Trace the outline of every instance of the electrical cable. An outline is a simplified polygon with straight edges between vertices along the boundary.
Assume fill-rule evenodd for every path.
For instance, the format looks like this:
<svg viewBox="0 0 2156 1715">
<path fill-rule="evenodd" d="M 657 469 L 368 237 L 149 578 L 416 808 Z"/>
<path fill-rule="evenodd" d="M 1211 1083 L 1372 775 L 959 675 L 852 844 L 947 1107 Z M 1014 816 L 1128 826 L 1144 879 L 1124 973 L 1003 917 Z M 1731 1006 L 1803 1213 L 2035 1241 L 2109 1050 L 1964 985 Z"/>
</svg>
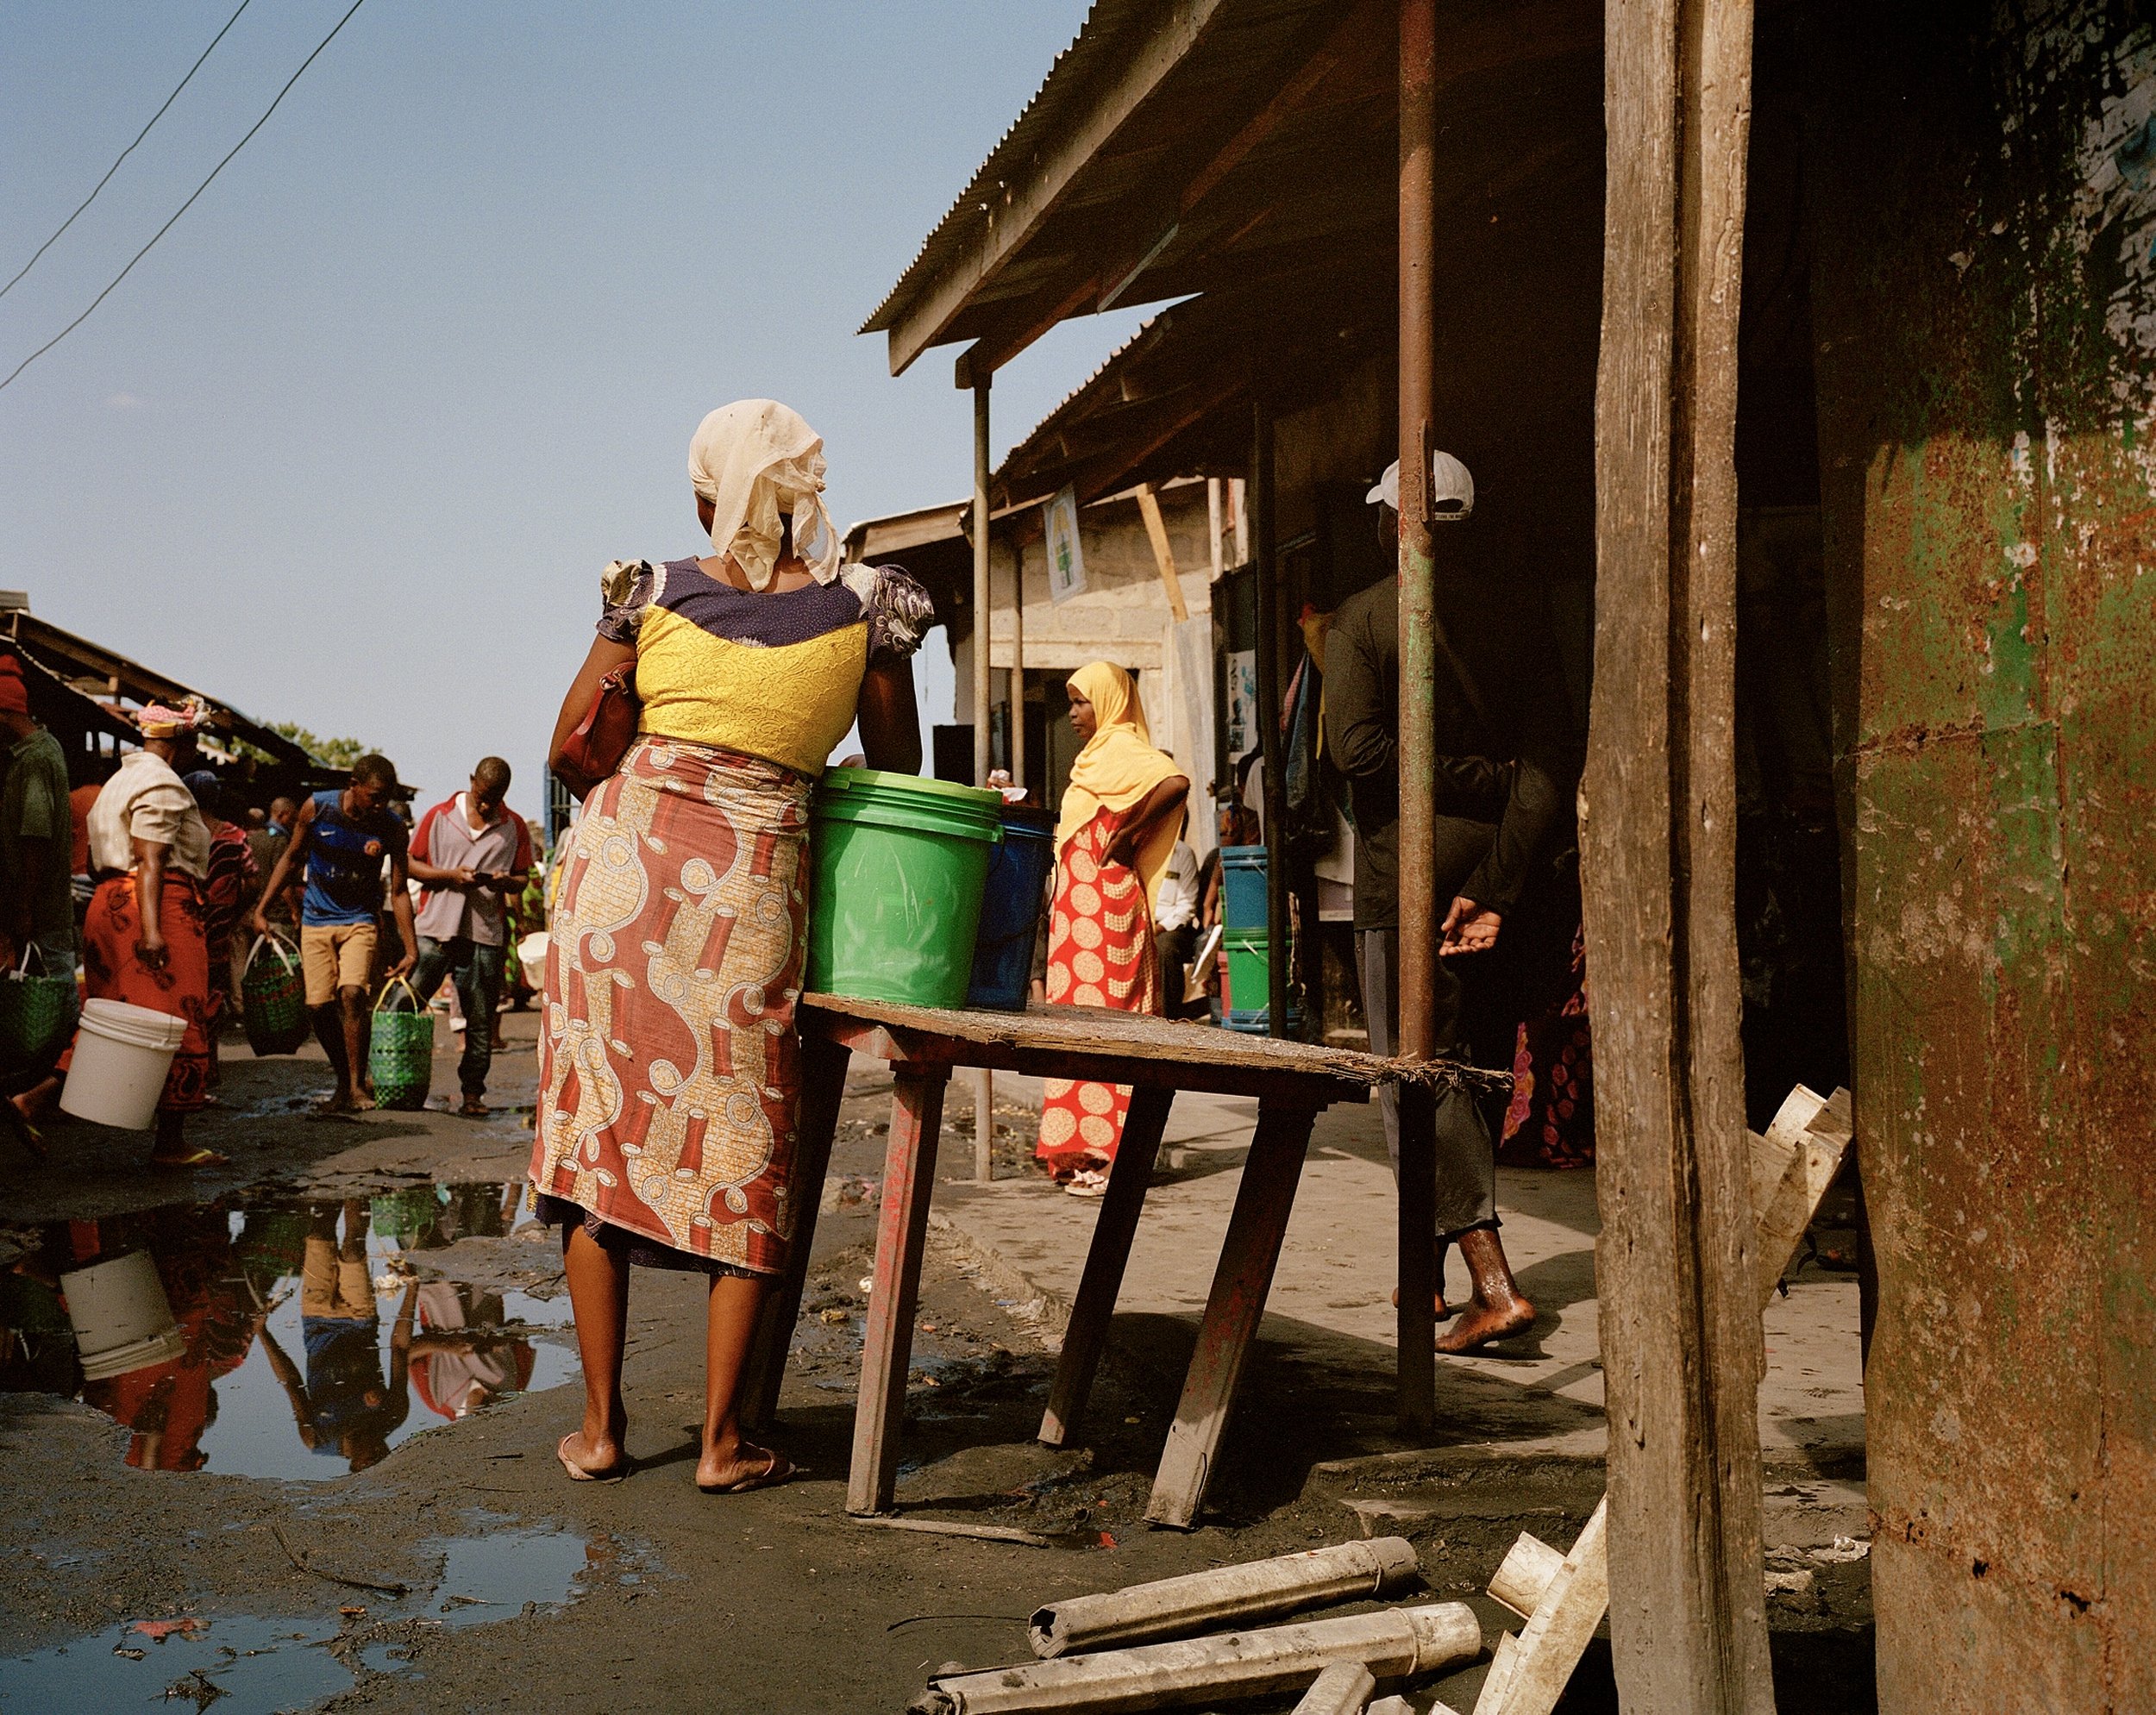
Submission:
<svg viewBox="0 0 2156 1715">
<path fill-rule="evenodd" d="M 4 297 L 35 265 L 40 259 L 93 202 L 129 154 L 133 153 L 172 103 L 252 1 L 241 0 L 239 6 L 135 137 L 118 156 L 91 192 L 7 283 L 0 287 L 0 297 Z"/>
<path fill-rule="evenodd" d="M 352 4 L 281 88 L 268 107 L 167 221 L 73 321 L 16 366 L 0 383 L 0 391 L 11 385 L 33 362 L 53 347 L 84 322 L 125 279 L 130 272 L 179 220 L 268 120 L 299 78 L 366 1 L 354 0 Z"/>
</svg>

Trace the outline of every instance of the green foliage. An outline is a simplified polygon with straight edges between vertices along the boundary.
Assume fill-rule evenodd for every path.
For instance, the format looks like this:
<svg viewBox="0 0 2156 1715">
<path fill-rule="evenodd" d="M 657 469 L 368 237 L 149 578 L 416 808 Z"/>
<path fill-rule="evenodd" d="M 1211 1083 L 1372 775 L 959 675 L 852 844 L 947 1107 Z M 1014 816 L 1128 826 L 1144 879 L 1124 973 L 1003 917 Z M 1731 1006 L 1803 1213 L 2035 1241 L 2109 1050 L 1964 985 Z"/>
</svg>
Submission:
<svg viewBox="0 0 2156 1715">
<path fill-rule="evenodd" d="M 269 723 L 270 729 L 302 747 L 319 766 L 342 770 L 350 768 L 360 758 L 370 753 L 372 748 L 360 741 L 347 737 L 320 738 L 292 721 Z"/>
</svg>

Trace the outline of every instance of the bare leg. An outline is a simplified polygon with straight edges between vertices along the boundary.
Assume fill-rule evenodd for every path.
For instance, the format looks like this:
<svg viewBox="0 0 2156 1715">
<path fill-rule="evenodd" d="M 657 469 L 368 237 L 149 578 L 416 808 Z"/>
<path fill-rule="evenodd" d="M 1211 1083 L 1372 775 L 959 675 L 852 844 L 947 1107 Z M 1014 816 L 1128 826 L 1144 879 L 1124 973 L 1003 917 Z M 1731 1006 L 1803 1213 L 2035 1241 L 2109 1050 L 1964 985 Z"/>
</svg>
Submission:
<svg viewBox="0 0 2156 1715">
<path fill-rule="evenodd" d="M 1495 1227 L 1474 1227 L 1455 1237 L 1473 1281 L 1473 1299 L 1453 1327 L 1437 1340 L 1438 1351 L 1458 1355 L 1528 1330 L 1536 1319 L 1535 1307 L 1520 1293 Z"/>
<path fill-rule="evenodd" d="M 768 1278 L 724 1274 L 712 1277 L 708 1303 L 706 1349 L 707 1366 L 706 1405 L 696 1481 L 701 1489 L 726 1490 L 783 1480 L 792 1470 L 782 1456 L 746 1441 L 739 1431 L 740 1380 L 765 1296 L 774 1281 Z"/>
<path fill-rule="evenodd" d="M 580 1225 L 572 1229 L 565 1254 L 565 1264 L 586 1394 L 583 1424 L 561 1448 L 565 1461 L 594 1474 L 607 1474 L 625 1462 L 626 1411 L 621 1386 L 629 1292 L 630 1263 L 605 1250 Z"/>
<path fill-rule="evenodd" d="M 375 1106 L 367 1077 L 370 1023 L 364 989 L 347 987 L 340 989 L 338 998 L 342 1014 L 345 1066 L 338 1105 L 353 1111 L 371 1110 Z"/>
<path fill-rule="evenodd" d="M 312 1010 L 310 1016 L 317 1039 L 323 1049 L 336 1081 L 336 1087 L 325 1105 L 334 1105 L 344 1093 L 349 1079 L 349 1066 L 342 1005 L 335 997 L 328 1003 Z"/>
<path fill-rule="evenodd" d="M 1444 1295 L 1444 1275 L 1451 1241 L 1440 1236 L 1434 1242 L 1433 1278 L 1436 1284 L 1433 1297 L 1434 1317 L 1438 1320 L 1445 1320 L 1451 1313 Z M 1392 1303 L 1396 1309 L 1399 1303 L 1399 1293 L 1396 1287 L 1392 1293 Z"/>
</svg>

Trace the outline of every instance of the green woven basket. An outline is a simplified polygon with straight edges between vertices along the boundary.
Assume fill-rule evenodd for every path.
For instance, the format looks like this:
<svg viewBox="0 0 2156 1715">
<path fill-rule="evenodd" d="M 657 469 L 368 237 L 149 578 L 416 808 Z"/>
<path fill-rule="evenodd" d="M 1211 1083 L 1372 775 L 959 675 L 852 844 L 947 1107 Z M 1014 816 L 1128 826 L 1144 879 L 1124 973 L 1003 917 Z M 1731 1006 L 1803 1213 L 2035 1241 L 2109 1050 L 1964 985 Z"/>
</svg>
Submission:
<svg viewBox="0 0 2156 1715">
<path fill-rule="evenodd" d="M 26 948 L 20 968 L 0 974 L 0 1068 L 11 1073 L 45 1072 L 67 1042 L 75 1026 L 78 1008 L 78 991 L 73 977 L 31 973 L 29 967 L 34 947 Z"/>
<path fill-rule="evenodd" d="M 289 942 L 276 934 L 257 937 L 243 968 L 241 984 L 244 1028 L 252 1050 L 257 1056 L 294 1054 L 311 1034 L 299 961 Z M 272 956 L 263 958 L 266 947 Z"/>
<path fill-rule="evenodd" d="M 400 978 L 385 985 L 372 1017 L 368 1068 L 375 1100 L 379 1107 L 394 1110 L 417 1110 L 423 1106 L 429 1091 L 434 1048 L 434 1020 L 409 982 Z M 392 995 L 400 988 L 410 1005 L 400 1011 L 389 1005 Z"/>
</svg>

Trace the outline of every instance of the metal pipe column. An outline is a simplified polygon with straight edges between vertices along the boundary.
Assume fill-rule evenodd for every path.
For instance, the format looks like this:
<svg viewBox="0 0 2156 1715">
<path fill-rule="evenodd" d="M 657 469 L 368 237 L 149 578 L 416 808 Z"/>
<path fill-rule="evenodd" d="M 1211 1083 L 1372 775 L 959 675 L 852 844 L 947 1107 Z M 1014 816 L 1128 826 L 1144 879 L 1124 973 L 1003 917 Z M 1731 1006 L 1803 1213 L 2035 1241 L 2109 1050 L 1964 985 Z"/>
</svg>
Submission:
<svg viewBox="0 0 2156 1715">
<path fill-rule="evenodd" d="M 1274 422 L 1267 402 L 1254 401 L 1252 465 L 1248 490 L 1253 527 L 1258 721 L 1263 764 L 1263 839 L 1267 854 L 1267 947 L 1269 980 L 1268 1031 L 1277 1038 L 1288 1035 L 1288 888 L 1285 859 L 1285 781 L 1280 727 L 1282 692 L 1277 610 L 1281 604 L 1277 561 L 1274 475 Z"/>
<path fill-rule="evenodd" d="M 991 767 L 991 697 L 992 693 L 990 550 L 991 504 L 990 372 L 974 378 L 973 613 L 974 617 L 973 702 L 975 715 L 974 771 L 975 786 L 986 786 Z M 993 1179 L 993 1074 L 981 1068 L 975 1075 L 975 1178 L 984 1183 Z"/>
<path fill-rule="evenodd" d="M 1398 1016 L 1395 1053 L 1407 1059 L 1427 1059 L 1435 1053 L 1436 932 L 1444 903 L 1434 898 L 1434 676 L 1438 643 L 1429 491 L 1434 360 L 1434 177 L 1437 29 L 1435 0 L 1400 0 L 1398 278 L 1399 630 Z M 1419 1434 L 1434 1424 L 1435 1168 L 1433 1096 L 1428 1089 L 1404 1084 L 1400 1089 L 1401 1143 L 1398 1194 L 1397 1416 L 1403 1432 Z"/>
</svg>

